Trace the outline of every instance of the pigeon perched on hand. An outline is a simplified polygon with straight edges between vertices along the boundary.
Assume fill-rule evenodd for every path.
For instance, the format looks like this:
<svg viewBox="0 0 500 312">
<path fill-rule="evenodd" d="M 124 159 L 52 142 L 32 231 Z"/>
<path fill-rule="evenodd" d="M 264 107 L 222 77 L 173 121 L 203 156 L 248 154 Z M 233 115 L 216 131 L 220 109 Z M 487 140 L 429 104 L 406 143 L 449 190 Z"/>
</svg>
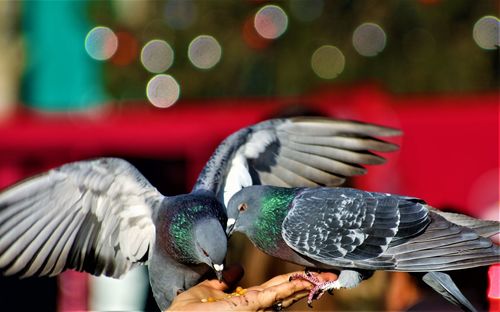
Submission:
<svg viewBox="0 0 500 312">
<path fill-rule="evenodd" d="M 0 272 L 5 275 L 30 276 L 53 276 L 70 269 L 118 278 L 137 265 L 148 264 L 152 290 L 160 309 L 165 310 L 177 294 L 195 285 L 203 275 L 213 269 L 220 280 L 227 248 L 226 225 L 227 221 L 225 205 L 231 196 L 243 187 L 258 184 L 282 186 L 335 185 L 342 183 L 345 177 L 365 173 L 362 164 L 379 164 L 385 160 L 368 150 L 386 152 L 396 150 L 397 146 L 373 137 L 398 135 L 399 131 L 389 128 L 355 122 L 334 120 L 326 118 L 291 118 L 270 120 L 237 131 L 220 144 L 205 166 L 190 194 L 167 197 L 158 192 L 132 165 L 122 159 L 104 158 L 67 164 L 21 182 L 0 193 Z"/>
<path fill-rule="evenodd" d="M 416 198 L 380 193 L 369 192 L 348 188 L 284 188 L 269 186 L 251 186 L 241 190 L 231 198 L 227 207 L 228 217 L 228 236 L 233 232 L 242 232 L 262 251 L 272 256 L 310 268 L 341 271 L 338 279 L 332 282 L 320 283 L 310 274 L 298 275 L 294 278 L 303 278 L 315 284 L 308 297 L 309 304 L 325 292 L 335 289 L 356 287 L 363 279 L 369 277 L 376 270 L 415 272 L 428 272 L 422 279 L 448 300 L 466 310 L 474 311 L 474 307 L 461 293 L 448 275 L 439 271 L 457 270 L 494 264 L 500 262 L 500 248 L 487 237 L 500 232 L 499 222 L 479 220 L 458 214 L 440 212 Z"/>
</svg>

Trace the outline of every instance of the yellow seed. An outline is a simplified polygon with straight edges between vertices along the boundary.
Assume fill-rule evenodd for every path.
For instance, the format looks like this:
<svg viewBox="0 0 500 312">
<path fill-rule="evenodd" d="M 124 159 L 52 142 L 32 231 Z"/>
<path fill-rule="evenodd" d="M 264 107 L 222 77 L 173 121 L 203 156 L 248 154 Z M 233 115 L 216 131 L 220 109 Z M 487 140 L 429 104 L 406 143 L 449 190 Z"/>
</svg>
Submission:
<svg viewBox="0 0 500 312">
<path fill-rule="evenodd" d="M 238 286 L 237 288 L 236 286 L 235 292 L 239 293 L 244 289 L 240 286 Z"/>
<path fill-rule="evenodd" d="M 207 300 L 207 302 L 215 302 L 216 301 L 215 298 L 211 297 L 208 297 Z"/>
<path fill-rule="evenodd" d="M 248 289 L 243 289 L 238 293 L 241 295 L 242 295 L 246 294 L 247 290 Z"/>
</svg>

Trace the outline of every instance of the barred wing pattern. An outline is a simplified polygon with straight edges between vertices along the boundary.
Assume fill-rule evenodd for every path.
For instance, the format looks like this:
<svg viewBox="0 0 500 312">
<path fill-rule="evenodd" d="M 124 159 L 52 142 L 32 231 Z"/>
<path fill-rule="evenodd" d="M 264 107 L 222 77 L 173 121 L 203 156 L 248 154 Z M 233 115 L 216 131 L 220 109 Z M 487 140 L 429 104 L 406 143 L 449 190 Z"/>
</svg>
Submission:
<svg viewBox="0 0 500 312">
<path fill-rule="evenodd" d="M 492 222 L 476 220 L 474 229 L 453 223 L 445 218 L 446 214 L 442 214 L 418 199 L 409 197 L 380 193 L 375 193 L 345 188 L 318 188 L 306 189 L 293 200 L 292 206 L 282 225 L 282 235 L 286 243 L 298 253 L 325 264 L 336 267 L 413 272 L 443 271 L 470 268 L 499 262 L 499 247 L 489 239 L 481 236 L 484 232 L 480 228 L 485 228 L 489 231 Z"/>
<path fill-rule="evenodd" d="M 373 269 L 394 269 L 397 263 L 395 258 L 391 256 L 385 256 L 384 252 L 391 246 L 401 243 L 423 231 L 429 223 L 428 212 L 425 205 L 387 194 L 366 192 L 347 188 L 318 188 L 316 189 L 306 189 L 303 193 L 296 197 L 288 214 L 283 223 L 283 238 L 290 247 L 301 254 L 328 265 L 356 268 Z"/>
</svg>

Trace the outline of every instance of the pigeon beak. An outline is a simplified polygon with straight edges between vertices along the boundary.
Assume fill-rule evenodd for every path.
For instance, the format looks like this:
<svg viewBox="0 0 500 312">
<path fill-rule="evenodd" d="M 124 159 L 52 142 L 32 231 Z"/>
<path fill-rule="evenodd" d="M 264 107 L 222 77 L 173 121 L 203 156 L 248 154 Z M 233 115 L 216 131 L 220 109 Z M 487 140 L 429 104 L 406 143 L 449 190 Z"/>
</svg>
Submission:
<svg viewBox="0 0 500 312">
<path fill-rule="evenodd" d="M 235 225 L 236 220 L 233 218 L 228 218 L 227 222 L 226 233 L 229 237 L 231 235 Z"/>
<path fill-rule="evenodd" d="M 213 264 L 213 267 L 215 271 L 217 278 L 221 283 L 223 278 L 223 277 L 222 273 L 224 268 L 224 265 L 222 264 Z"/>
</svg>

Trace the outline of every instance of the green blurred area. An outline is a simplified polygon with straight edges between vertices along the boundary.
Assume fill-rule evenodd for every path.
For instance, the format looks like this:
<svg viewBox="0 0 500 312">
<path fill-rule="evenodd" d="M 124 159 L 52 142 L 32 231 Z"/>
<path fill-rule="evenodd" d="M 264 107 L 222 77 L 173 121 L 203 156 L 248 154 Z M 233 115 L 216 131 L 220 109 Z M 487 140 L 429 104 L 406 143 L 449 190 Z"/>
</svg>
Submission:
<svg viewBox="0 0 500 312">
<path fill-rule="evenodd" d="M 465 92 L 490 90 L 498 88 L 498 50 L 482 50 L 472 39 L 472 30 L 475 22 L 484 15 L 496 15 L 499 3 L 495 1 L 453 0 L 441 1 L 402 1 L 398 0 L 366 1 L 339 0 L 322 2 L 323 8 L 321 15 L 313 21 L 305 22 L 298 19 L 289 11 L 294 1 L 240 1 L 221 0 L 217 1 L 195 1 L 197 14 L 192 25 L 184 30 L 175 30 L 169 27 L 165 18 L 166 1 L 153 1 L 144 24 L 129 28 L 116 20 L 116 12 L 111 3 L 91 2 L 89 10 L 90 18 L 98 25 L 107 25 L 114 29 L 122 29 L 132 32 L 142 44 L 154 38 L 164 39 L 171 44 L 175 52 L 175 63 L 167 72 L 174 76 L 181 86 L 183 98 L 261 96 L 284 96 L 301 94 L 332 85 L 375 81 L 394 93 Z M 289 19 L 288 28 L 284 35 L 270 43 L 266 49 L 252 50 L 242 39 L 243 22 L 265 4 L 278 4 L 287 14 Z M 145 83 L 150 76 L 137 60 L 126 67 L 118 67 L 109 63 L 105 64 L 106 86 L 115 98 L 143 98 Z M 187 57 L 187 48 L 191 40 L 199 34 L 208 34 L 216 37 L 223 49 L 222 60 L 213 69 L 202 71 L 191 65 Z M 336 45 L 344 53 L 346 60 L 345 70 L 334 80 L 322 80 L 311 69 L 310 61 L 312 53 L 323 44 Z M 381 53 L 374 57 L 362 57 L 353 48 L 352 35 L 355 28 L 363 22 L 373 22 L 379 24 L 387 35 L 387 45 Z"/>
<path fill-rule="evenodd" d="M 475 23 L 484 16 L 491 15 L 498 19 L 499 2 L 491 0 L 331 0 L 301 0 L 279 1 L 249 0 L 184 0 L 138 1 L 118 0 L 99 1 L 85 0 L 64 1 L 60 0 L 20 1 L 0 2 L 0 50 L 4 52 L 4 58 L 0 62 L 0 111 L 12 111 L 13 103 L 19 98 L 23 104 L 45 110 L 87 109 L 106 101 L 119 105 L 136 101 L 146 102 L 146 85 L 154 75 L 148 72 L 141 63 L 140 54 L 142 47 L 152 39 L 165 40 L 173 48 L 175 55 L 173 65 L 165 72 L 174 77 L 180 86 L 181 100 L 203 98 L 241 98 L 259 96 L 295 96 L 335 87 L 357 84 L 375 83 L 394 94 L 436 93 L 470 93 L 497 90 L 499 79 L 499 49 L 486 50 L 477 45 L 472 35 Z M 133 44 L 124 48 L 132 59 L 121 63 L 112 58 L 105 61 L 94 60 L 85 51 L 85 35 L 95 26 L 107 26 L 117 34 L 126 35 Z M 281 7 L 288 17 L 288 27 L 283 35 L 273 41 L 260 38 L 261 48 L 256 48 L 248 43 L 248 24 L 253 31 L 253 19 L 258 10 L 270 3 Z M 197 69 L 188 59 L 188 46 L 198 35 L 211 35 L 218 41 L 222 49 L 222 58 L 212 69 Z M 324 44 L 338 47 L 345 57 L 345 67 L 339 75 L 332 79 L 321 79 L 311 67 L 311 55 Z M 386 46 L 377 56 L 369 57 L 360 55 L 353 46 L 353 33 L 358 26 L 368 22 L 378 24 L 386 34 Z M 125 43 L 118 40 L 119 52 Z M 18 91 L 19 80 L 23 82 Z"/>
</svg>

